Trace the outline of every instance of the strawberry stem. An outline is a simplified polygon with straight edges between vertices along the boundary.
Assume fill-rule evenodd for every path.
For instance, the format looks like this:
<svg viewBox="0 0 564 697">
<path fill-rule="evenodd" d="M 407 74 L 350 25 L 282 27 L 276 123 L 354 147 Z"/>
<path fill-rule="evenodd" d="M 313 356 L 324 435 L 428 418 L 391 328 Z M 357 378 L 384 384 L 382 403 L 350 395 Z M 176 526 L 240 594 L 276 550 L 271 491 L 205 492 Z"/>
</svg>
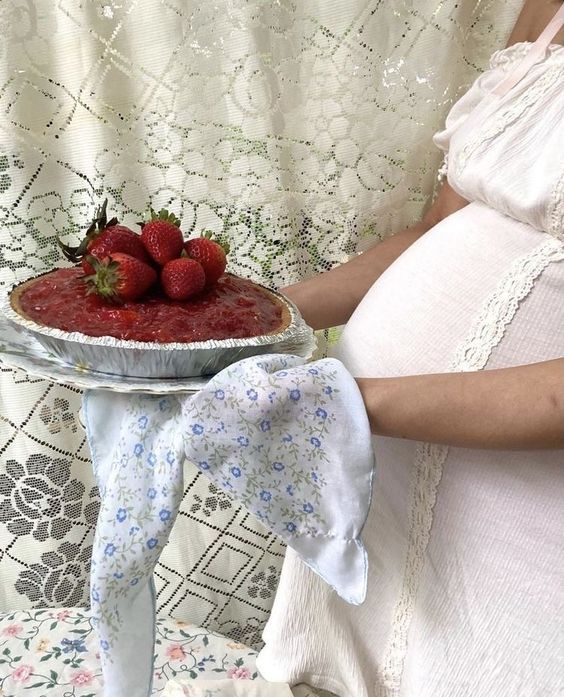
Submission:
<svg viewBox="0 0 564 697">
<path fill-rule="evenodd" d="M 85 281 L 88 285 L 87 294 L 95 293 L 109 300 L 119 302 L 119 296 L 116 287 L 119 280 L 119 263 L 108 259 L 101 261 L 90 255 L 86 255 L 86 261 L 94 268 L 94 273 L 85 277 Z"/>
<path fill-rule="evenodd" d="M 138 225 L 142 228 L 149 222 L 156 220 L 162 220 L 171 223 L 177 227 L 180 227 L 181 221 L 174 213 L 170 212 L 166 209 L 162 209 L 157 213 L 151 206 L 147 214 L 147 219 L 138 223 Z"/>
<path fill-rule="evenodd" d="M 200 236 L 209 239 L 213 241 L 221 247 L 224 251 L 226 255 L 230 253 L 230 246 L 225 236 L 214 237 L 214 234 L 212 230 L 206 230 L 202 230 L 202 231 Z"/>
<path fill-rule="evenodd" d="M 107 219 L 107 207 L 108 199 L 106 198 L 102 204 L 97 210 L 95 215 L 90 224 L 81 243 L 77 246 L 70 246 L 63 243 L 57 234 L 56 241 L 66 259 L 74 263 L 79 263 L 86 253 L 89 245 L 104 229 L 118 224 L 118 219 L 114 216 L 109 222 Z"/>
</svg>

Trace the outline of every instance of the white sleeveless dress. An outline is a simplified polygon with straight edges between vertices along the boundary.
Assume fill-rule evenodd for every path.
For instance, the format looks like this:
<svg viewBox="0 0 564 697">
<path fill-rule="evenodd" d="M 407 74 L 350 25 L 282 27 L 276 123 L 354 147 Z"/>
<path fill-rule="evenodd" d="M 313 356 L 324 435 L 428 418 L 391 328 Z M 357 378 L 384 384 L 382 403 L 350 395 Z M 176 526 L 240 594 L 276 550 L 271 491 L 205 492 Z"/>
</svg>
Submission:
<svg viewBox="0 0 564 697">
<path fill-rule="evenodd" d="M 453 448 L 375 436 L 377 469 L 372 506 L 363 534 L 370 562 L 368 596 L 363 606 L 348 606 L 289 550 L 258 665 L 266 680 L 308 683 L 346 697 L 560 697 L 564 696 L 564 451 L 494 451 Z M 448 181 L 470 204 L 442 221 L 411 246 L 375 283 L 346 326 L 336 353 L 355 376 L 379 377 L 500 368 L 553 359 L 564 355 L 564 47 L 553 44 L 517 84 L 500 96 L 490 91 L 523 60 L 531 44 L 521 43 L 494 54 L 490 66 L 452 110 L 435 143 L 448 153 Z"/>
</svg>

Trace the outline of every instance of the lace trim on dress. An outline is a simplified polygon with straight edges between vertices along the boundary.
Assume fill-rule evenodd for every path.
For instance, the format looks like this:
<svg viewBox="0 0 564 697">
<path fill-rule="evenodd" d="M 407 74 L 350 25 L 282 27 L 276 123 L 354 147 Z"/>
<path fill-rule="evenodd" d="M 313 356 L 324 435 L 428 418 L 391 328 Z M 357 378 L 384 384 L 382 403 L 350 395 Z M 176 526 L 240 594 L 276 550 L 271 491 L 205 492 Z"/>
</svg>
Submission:
<svg viewBox="0 0 564 697">
<path fill-rule="evenodd" d="M 446 179 L 448 172 L 448 152 L 445 151 L 443 161 L 441 165 L 437 171 L 437 179 L 440 184 Z"/>
<path fill-rule="evenodd" d="M 470 139 L 462 149 L 454 157 L 454 167 L 459 177 L 468 162 L 470 157 L 478 147 L 502 132 L 509 124 L 514 122 L 522 116 L 525 111 L 538 102 L 540 95 L 550 90 L 554 85 L 558 85 L 562 78 L 562 69 L 560 65 L 555 65 L 547 69 L 545 73 L 522 93 L 518 99 L 512 100 L 489 118 L 483 120 L 484 128 L 476 128 L 474 137 Z M 483 98 L 487 99 L 488 95 Z"/>
<path fill-rule="evenodd" d="M 563 243 L 564 241 L 564 169 L 563 169 L 550 196 L 547 211 L 548 232 Z"/>
<path fill-rule="evenodd" d="M 414 610 L 415 602 L 425 559 L 425 553 L 430 537 L 433 512 L 444 463 L 448 454 L 448 446 L 426 443 L 418 443 L 415 458 L 411 476 L 408 546 L 403 581 L 399 599 L 395 607 L 390 638 L 387 645 L 382 666 L 382 683 L 379 697 L 395 695 L 399 690 L 407 648 L 408 634 Z"/>
<path fill-rule="evenodd" d="M 394 613 L 391 632 L 382 663 L 382 681 L 379 692 L 380 697 L 391 697 L 398 694 L 407 650 L 408 636 L 432 525 L 434 507 L 443 469 L 448 453 L 448 446 L 425 443 L 419 443 L 411 476 L 410 495 L 409 529 L 404 577 L 400 594 Z M 498 345 L 523 299 L 530 293 L 536 280 L 550 262 L 564 261 L 564 244 L 551 237 L 514 262 L 486 301 L 467 338 L 459 348 L 455 355 L 448 372 L 458 372 L 480 370 L 485 367 L 493 349 Z"/>
</svg>

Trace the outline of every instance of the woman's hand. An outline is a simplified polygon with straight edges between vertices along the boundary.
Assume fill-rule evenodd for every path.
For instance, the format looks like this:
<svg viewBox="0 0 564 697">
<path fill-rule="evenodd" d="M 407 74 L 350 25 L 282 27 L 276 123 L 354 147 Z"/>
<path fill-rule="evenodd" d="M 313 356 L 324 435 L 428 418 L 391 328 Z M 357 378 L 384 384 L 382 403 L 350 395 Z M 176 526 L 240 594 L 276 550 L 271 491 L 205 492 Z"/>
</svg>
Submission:
<svg viewBox="0 0 564 697">
<path fill-rule="evenodd" d="M 564 448 L 564 358 L 523 366 L 475 372 L 421 375 L 395 378 L 356 378 L 364 399 L 372 430 L 374 434 L 463 447 L 513 450 L 524 449 Z"/>
</svg>

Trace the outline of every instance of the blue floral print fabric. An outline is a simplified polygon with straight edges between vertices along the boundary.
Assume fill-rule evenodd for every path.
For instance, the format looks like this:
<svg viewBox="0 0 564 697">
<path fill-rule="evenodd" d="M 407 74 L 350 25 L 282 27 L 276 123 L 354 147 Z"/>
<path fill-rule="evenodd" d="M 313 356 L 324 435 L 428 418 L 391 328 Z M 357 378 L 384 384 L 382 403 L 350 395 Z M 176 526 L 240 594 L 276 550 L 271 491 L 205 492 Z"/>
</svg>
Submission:
<svg viewBox="0 0 564 697">
<path fill-rule="evenodd" d="M 94 469 L 101 496 L 101 504 L 93 546 L 90 591 L 91 613 L 99 641 L 99 651 L 105 685 L 104 697 L 145 697 L 151 693 L 155 624 L 155 595 L 152 575 L 159 556 L 168 538 L 182 498 L 183 482 L 181 439 L 178 438 L 180 413 L 176 400 L 165 397 L 121 395 L 98 391 L 85 393 L 84 413 Z"/>
<path fill-rule="evenodd" d="M 306 365 L 297 357 L 284 354 L 241 360 L 219 373 L 196 395 L 182 404 L 185 456 L 298 552 L 307 564 L 331 585 L 348 602 L 358 604 L 365 599 L 366 552 L 359 537 L 370 503 L 373 456 L 368 418 L 357 384 L 340 361 L 328 358 Z"/>
<path fill-rule="evenodd" d="M 273 530 L 349 603 L 362 603 L 366 593 L 367 561 L 360 534 L 369 509 L 374 461 L 368 419 L 356 382 L 340 362 L 330 358 L 306 364 L 298 356 L 268 355 L 246 359 L 219 372 L 197 395 L 154 396 L 91 391 L 85 395 L 84 410 L 87 433 L 102 501 L 93 547 L 91 581 L 91 604 L 105 683 L 105 697 L 146 697 L 151 689 L 155 618 L 153 569 L 168 538 L 181 502 L 183 461 L 188 458 L 217 485 L 247 507 L 266 526 Z"/>
</svg>

